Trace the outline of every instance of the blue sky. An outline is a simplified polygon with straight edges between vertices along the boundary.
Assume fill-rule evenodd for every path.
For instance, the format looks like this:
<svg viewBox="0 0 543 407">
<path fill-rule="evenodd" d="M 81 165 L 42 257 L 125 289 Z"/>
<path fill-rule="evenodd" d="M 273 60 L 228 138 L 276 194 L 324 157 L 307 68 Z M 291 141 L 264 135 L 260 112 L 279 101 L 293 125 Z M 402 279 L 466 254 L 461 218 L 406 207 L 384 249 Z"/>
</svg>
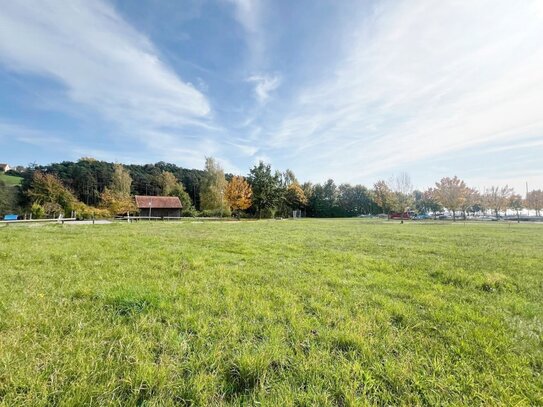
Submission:
<svg viewBox="0 0 543 407">
<path fill-rule="evenodd" d="M 543 2 L 539 0 L 516 2 L 508 0 L 447 1 L 419 0 L 370 1 L 192 0 L 70 0 L 0 0 L 0 161 L 12 164 L 47 163 L 89 156 L 110 161 L 146 163 L 164 160 L 191 168 L 203 168 L 204 156 L 218 157 L 227 171 L 243 174 L 261 158 L 279 169 L 291 168 L 301 180 L 366 183 L 407 171 L 418 188 L 428 186 L 443 176 L 458 175 L 477 188 L 507 183 L 522 192 L 526 181 L 531 188 L 543 188 Z"/>
</svg>

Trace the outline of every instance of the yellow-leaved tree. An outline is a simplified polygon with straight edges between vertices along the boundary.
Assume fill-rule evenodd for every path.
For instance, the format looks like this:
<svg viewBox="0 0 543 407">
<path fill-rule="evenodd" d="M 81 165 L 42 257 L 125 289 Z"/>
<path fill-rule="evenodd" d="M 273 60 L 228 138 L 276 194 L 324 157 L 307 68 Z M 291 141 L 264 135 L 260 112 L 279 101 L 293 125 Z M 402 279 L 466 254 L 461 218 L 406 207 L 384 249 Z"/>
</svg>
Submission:
<svg viewBox="0 0 543 407">
<path fill-rule="evenodd" d="M 240 176 L 234 176 L 231 180 L 227 185 L 225 191 L 225 197 L 230 207 L 236 214 L 239 219 L 240 211 L 247 209 L 251 206 L 252 202 L 252 191 L 251 187 L 244 177 Z"/>
<path fill-rule="evenodd" d="M 113 216 L 114 216 L 137 211 L 137 208 L 131 194 L 131 189 L 132 179 L 128 171 L 120 164 L 115 164 L 112 179 L 110 186 L 105 188 L 101 195 L 101 207 L 109 212 Z"/>
</svg>

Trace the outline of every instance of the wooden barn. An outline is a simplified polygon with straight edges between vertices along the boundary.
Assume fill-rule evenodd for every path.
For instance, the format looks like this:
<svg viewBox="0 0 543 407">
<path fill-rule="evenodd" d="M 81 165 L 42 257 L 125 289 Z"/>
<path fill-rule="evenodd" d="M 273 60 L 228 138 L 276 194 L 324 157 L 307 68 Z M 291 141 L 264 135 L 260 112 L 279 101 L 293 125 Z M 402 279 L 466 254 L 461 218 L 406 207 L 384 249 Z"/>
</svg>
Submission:
<svg viewBox="0 0 543 407">
<path fill-rule="evenodd" d="M 139 216 L 144 217 L 180 217 L 181 213 L 182 205 L 178 197 L 154 196 L 147 196 L 135 195 L 136 206 L 139 208 Z"/>
</svg>

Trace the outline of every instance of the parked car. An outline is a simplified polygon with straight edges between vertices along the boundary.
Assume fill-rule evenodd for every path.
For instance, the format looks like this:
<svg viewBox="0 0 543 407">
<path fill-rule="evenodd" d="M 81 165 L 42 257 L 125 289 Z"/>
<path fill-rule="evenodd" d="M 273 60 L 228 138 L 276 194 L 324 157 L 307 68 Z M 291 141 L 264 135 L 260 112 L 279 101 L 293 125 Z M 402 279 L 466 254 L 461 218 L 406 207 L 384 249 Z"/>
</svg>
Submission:
<svg viewBox="0 0 543 407">
<path fill-rule="evenodd" d="M 408 211 L 410 212 L 398 213 L 393 213 L 389 214 L 389 219 L 404 220 L 406 220 L 414 218 L 415 214 L 414 212 Z"/>
<path fill-rule="evenodd" d="M 494 216 L 491 216 L 486 215 L 482 216 L 478 219 L 485 221 L 496 221 L 499 219 Z"/>
<path fill-rule="evenodd" d="M 414 219 L 419 220 L 433 219 L 432 218 L 432 216 L 428 214 L 424 213 L 423 214 L 419 214 L 414 217 Z"/>
</svg>

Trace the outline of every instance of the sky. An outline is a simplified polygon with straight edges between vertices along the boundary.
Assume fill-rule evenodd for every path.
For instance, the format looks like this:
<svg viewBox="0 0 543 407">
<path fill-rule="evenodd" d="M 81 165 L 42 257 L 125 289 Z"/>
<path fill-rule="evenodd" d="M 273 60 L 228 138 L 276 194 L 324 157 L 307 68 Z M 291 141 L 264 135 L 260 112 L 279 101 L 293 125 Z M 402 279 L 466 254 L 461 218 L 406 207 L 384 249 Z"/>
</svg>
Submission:
<svg viewBox="0 0 543 407">
<path fill-rule="evenodd" d="M 530 189 L 543 188 L 543 0 L 393 0 L 389 1 L 283 0 L 0 0 L 0 161 L 11 165 L 44 164 L 87 157 L 122 163 L 172 162 L 187 168 L 203 168 L 206 155 L 217 158 L 226 171 L 243 175 L 261 159 L 279 170 L 292 169 L 301 181 L 373 184 L 376 180 L 407 172 L 416 187 L 425 188 L 443 177 L 457 175 L 476 188 L 508 184 L 523 193 L 527 182 Z"/>
</svg>

